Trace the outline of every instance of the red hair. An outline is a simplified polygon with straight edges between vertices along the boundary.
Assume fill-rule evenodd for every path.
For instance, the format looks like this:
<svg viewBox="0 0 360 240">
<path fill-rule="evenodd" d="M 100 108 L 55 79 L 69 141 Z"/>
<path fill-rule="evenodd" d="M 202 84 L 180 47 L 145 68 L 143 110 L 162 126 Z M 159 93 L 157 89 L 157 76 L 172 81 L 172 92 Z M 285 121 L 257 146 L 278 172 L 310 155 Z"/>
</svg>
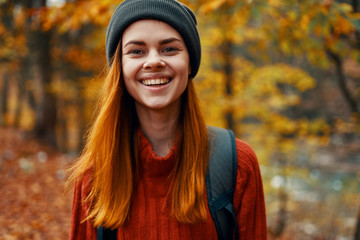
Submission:
<svg viewBox="0 0 360 240">
<path fill-rule="evenodd" d="M 92 169 L 92 180 L 89 193 L 85 201 L 89 202 L 91 207 L 85 220 L 91 220 L 94 226 L 99 227 L 102 223 L 105 228 L 116 228 L 124 224 L 129 214 L 132 194 L 138 177 L 138 157 L 139 147 L 137 130 L 139 126 L 135 108 L 134 100 L 125 89 L 124 82 L 121 75 L 121 44 L 119 44 L 107 74 L 97 107 L 98 114 L 92 126 L 87 135 L 84 149 L 79 159 L 70 169 L 71 174 L 68 182 L 77 182 L 81 180 L 87 170 Z M 176 144 L 177 160 L 173 173 L 174 179 L 172 186 L 172 214 L 179 222 L 192 223 L 207 219 L 206 208 L 205 179 L 209 155 L 207 129 L 200 110 L 192 79 L 189 79 L 188 85 L 182 97 L 178 132 L 179 136 Z"/>
</svg>

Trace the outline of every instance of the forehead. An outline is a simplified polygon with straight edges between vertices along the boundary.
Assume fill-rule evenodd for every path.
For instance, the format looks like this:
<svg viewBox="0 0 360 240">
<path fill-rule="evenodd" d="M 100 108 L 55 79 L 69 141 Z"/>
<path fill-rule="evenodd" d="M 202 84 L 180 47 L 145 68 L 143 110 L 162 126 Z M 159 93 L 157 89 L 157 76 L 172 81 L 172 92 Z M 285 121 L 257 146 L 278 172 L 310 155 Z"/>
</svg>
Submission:
<svg viewBox="0 0 360 240">
<path fill-rule="evenodd" d="M 151 40 L 155 38 L 164 38 L 162 39 L 173 37 L 180 38 L 178 39 L 183 40 L 181 36 L 173 27 L 166 23 L 158 20 L 148 19 L 144 19 L 146 20 L 140 20 L 135 22 L 130 25 L 126 29 L 123 33 L 122 39 L 124 41 L 132 39 L 143 40 Z"/>
</svg>

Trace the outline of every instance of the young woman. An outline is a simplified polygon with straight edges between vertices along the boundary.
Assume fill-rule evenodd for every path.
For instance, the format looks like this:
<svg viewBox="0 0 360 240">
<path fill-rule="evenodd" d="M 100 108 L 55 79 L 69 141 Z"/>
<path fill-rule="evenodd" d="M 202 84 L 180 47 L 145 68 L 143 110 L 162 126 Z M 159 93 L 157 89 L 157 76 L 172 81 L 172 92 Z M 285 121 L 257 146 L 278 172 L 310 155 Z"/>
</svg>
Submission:
<svg viewBox="0 0 360 240">
<path fill-rule="evenodd" d="M 200 112 L 197 98 L 194 89 L 193 79 L 197 73 L 200 63 L 201 48 L 194 14 L 189 8 L 175 0 L 126 0 L 118 6 L 109 23 L 106 39 L 106 50 L 109 67 L 99 104 L 97 118 L 88 134 L 85 148 L 79 160 L 72 168 L 72 174 L 69 181 L 75 181 L 70 239 L 97 239 L 97 228 L 117 229 L 117 239 L 218 239 L 217 231 L 209 209 L 205 179 L 207 174 L 209 157 L 208 131 Z M 257 160 L 251 148 L 241 140 L 236 139 L 237 164 L 235 189 L 233 197 L 233 203 L 240 239 L 266 239 L 266 225 L 264 201 L 261 178 Z"/>
</svg>

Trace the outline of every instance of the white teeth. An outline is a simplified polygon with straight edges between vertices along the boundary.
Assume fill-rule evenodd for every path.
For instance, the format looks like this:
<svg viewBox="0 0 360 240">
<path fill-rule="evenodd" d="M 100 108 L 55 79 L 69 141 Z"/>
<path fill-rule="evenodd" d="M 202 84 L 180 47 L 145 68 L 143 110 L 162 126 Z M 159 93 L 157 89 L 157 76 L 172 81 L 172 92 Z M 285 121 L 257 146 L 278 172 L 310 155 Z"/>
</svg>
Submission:
<svg viewBox="0 0 360 240">
<path fill-rule="evenodd" d="M 141 83 L 147 86 L 162 85 L 169 83 L 171 81 L 167 78 L 161 78 L 159 79 L 154 79 L 142 80 Z"/>
</svg>

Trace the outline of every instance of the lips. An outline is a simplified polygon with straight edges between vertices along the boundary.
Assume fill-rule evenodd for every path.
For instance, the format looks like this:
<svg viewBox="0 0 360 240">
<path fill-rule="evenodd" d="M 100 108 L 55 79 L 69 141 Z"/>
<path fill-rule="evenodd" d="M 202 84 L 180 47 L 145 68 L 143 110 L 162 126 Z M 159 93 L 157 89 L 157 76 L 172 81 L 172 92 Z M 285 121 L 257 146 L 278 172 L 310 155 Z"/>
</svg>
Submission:
<svg viewBox="0 0 360 240">
<path fill-rule="evenodd" d="M 152 79 L 145 79 L 140 81 L 141 84 L 148 86 L 160 86 L 165 85 L 171 82 L 172 79 L 168 78 L 156 78 Z"/>
</svg>

